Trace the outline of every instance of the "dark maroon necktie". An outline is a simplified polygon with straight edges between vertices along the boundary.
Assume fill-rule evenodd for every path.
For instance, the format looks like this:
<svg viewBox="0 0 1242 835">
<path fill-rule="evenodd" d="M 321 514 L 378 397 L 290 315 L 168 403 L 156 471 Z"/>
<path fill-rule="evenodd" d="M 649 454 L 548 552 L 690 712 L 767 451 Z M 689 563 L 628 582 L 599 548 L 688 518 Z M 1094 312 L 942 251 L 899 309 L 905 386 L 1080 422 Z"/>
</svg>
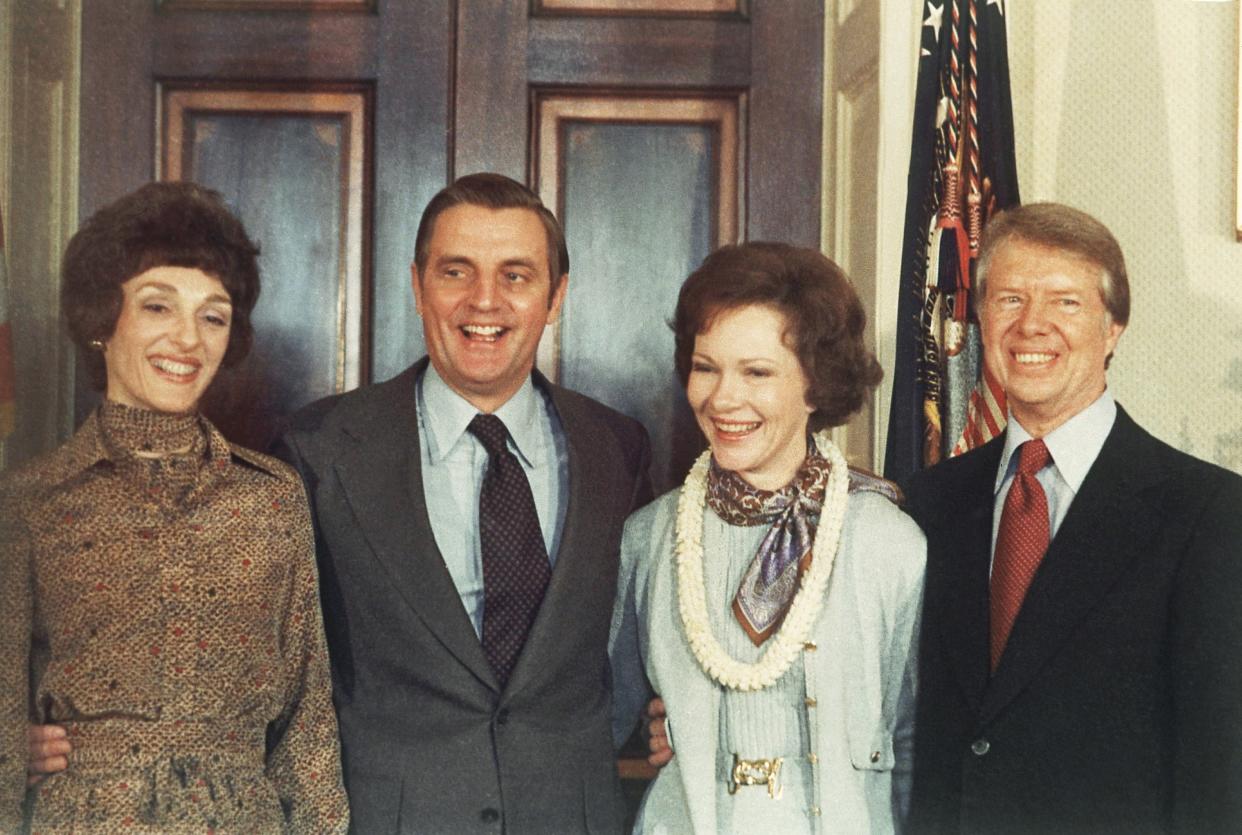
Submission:
<svg viewBox="0 0 1242 835">
<path fill-rule="evenodd" d="M 1002 654 L 1030 583 L 1049 545 L 1049 515 L 1047 498 L 1035 475 L 1050 461 L 1050 455 L 1043 440 L 1031 440 L 1019 446 L 1017 472 L 1004 503 L 995 549 L 990 588 L 990 669 L 995 670 Z"/>
<path fill-rule="evenodd" d="M 483 444 L 489 455 L 488 467 L 481 488 L 479 508 L 480 537 L 484 583 L 483 650 L 503 687 L 507 682 L 535 619 L 550 579 L 551 571 L 530 485 L 519 461 L 507 446 L 508 432 L 503 422 L 494 415 L 478 414 L 472 420 L 467 429 Z"/>
</svg>

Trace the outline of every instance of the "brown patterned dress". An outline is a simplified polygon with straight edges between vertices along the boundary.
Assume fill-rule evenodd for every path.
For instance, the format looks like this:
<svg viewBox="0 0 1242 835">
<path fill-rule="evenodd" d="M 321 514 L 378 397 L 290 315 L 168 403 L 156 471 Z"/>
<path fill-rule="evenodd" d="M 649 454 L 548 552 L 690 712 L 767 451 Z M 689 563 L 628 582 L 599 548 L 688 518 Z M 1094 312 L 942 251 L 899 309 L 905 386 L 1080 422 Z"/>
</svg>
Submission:
<svg viewBox="0 0 1242 835">
<path fill-rule="evenodd" d="M 268 457 L 232 446 L 202 417 L 158 414 L 107 402 L 59 449 L 5 477 L 0 498 L 0 833 L 20 829 L 25 782 L 25 731 L 29 721 L 64 725 L 74 746 L 69 768 L 32 788 L 27 813 L 32 833 L 343 832 L 349 823 L 317 589 L 312 529 L 300 480 L 290 468 Z"/>
</svg>

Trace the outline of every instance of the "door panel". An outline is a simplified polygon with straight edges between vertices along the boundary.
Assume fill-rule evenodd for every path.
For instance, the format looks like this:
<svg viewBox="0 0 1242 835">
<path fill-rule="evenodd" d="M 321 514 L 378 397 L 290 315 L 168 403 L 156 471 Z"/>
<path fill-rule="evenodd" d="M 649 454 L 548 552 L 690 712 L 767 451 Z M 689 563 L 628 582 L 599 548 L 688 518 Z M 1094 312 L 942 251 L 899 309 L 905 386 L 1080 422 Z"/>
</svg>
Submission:
<svg viewBox="0 0 1242 835">
<path fill-rule="evenodd" d="M 586 392 L 624 413 L 643 416 L 654 445 L 653 478 L 661 490 L 681 480 L 702 444 L 673 368 L 673 336 L 669 326 L 682 280 L 714 247 L 737 240 L 740 148 L 738 97 L 640 97 L 562 92 L 536 96 L 537 139 L 535 180 L 545 201 L 564 222 L 572 263 L 570 288 L 558 327 L 541 344 L 540 366 L 570 388 Z"/>
<path fill-rule="evenodd" d="M 155 0 L 160 8 L 167 11 L 206 10 L 271 10 L 290 11 L 294 10 L 309 11 L 369 11 L 374 9 L 377 0 Z"/>
<path fill-rule="evenodd" d="M 0 166 L 7 166 L 0 176 L 7 179 L 7 202 L 3 209 L 3 257 L 7 264 L 8 306 L 14 364 L 16 407 L 14 431 L 0 442 L 0 466 L 11 467 L 59 444 L 72 431 L 73 376 L 74 355 L 62 332 L 59 296 L 59 268 L 64 244 L 76 228 L 77 207 L 79 63 L 78 59 L 80 4 L 77 0 L 56 3 L 0 3 Z"/>
<path fill-rule="evenodd" d="M 255 340 L 249 357 L 214 383 L 203 407 L 226 437 L 263 450 L 273 441 L 290 409 L 324 396 L 355 388 L 367 377 L 370 281 L 367 257 L 370 182 L 366 156 L 370 146 L 371 96 L 367 86 L 295 90 L 254 90 L 233 84 L 227 87 L 162 85 L 162 179 L 188 179 L 210 184 L 244 217 L 251 237 L 259 243 L 266 282 L 253 318 Z"/>
<path fill-rule="evenodd" d="M 827 158 L 835 188 L 826 201 L 824 250 L 848 273 L 868 316 L 867 345 L 877 351 L 877 280 L 876 259 L 880 212 L 877 182 L 880 166 L 881 81 L 879 28 L 881 14 L 877 3 L 852 0 L 838 4 L 830 23 L 830 39 L 834 44 L 830 89 L 834 127 L 829 138 Z M 873 393 L 849 423 L 836 431 L 835 437 L 851 464 L 876 470 L 876 399 Z"/>
<path fill-rule="evenodd" d="M 533 0 L 537 11 L 557 11 L 593 14 L 614 14 L 637 13 L 660 14 L 727 13 L 740 13 L 743 0 Z"/>
</svg>

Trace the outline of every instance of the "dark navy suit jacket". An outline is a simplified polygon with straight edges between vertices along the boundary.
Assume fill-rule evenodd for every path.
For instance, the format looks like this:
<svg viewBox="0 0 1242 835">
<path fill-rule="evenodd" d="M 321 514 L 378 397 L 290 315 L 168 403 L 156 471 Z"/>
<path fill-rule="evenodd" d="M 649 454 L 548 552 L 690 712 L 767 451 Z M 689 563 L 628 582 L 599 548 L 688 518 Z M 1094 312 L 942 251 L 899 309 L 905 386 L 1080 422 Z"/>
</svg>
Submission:
<svg viewBox="0 0 1242 835">
<path fill-rule="evenodd" d="M 988 591 L 994 484 L 1003 438 L 916 475 L 908 487 L 908 509 L 929 537 L 910 828 L 921 833 L 1059 833 L 1242 832 L 1242 477 L 1174 450 L 1146 433 L 1119 407 L 1116 422 L 1040 565 L 994 676 L 988 670 Z"/>
</svg>

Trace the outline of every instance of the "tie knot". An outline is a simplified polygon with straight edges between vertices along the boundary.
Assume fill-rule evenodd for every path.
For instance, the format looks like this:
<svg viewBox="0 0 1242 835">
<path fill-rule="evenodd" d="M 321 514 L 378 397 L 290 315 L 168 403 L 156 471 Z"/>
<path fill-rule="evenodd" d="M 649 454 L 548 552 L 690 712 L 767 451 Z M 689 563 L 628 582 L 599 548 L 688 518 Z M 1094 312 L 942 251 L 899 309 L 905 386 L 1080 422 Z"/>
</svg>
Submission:
<svg viewBox="0 0 1242 835">
<path fill-rule="evenodd" d="M 1018 473 L 1022 475 L 1032 475 L 1040 470 L 1049 463 L 1051 457 L 1045 442 L 1041 439 L 1024 442 L 1019 449 L 1019 461 L 1017 467 Z"/>
<path fill-rule="evenodd" d="M 473 418 L 467 428 L 483 445 L 492 458 L 507 451 L 508 430 L 502 420 L 494 415 L 479 413 Z"/>
</svg>

